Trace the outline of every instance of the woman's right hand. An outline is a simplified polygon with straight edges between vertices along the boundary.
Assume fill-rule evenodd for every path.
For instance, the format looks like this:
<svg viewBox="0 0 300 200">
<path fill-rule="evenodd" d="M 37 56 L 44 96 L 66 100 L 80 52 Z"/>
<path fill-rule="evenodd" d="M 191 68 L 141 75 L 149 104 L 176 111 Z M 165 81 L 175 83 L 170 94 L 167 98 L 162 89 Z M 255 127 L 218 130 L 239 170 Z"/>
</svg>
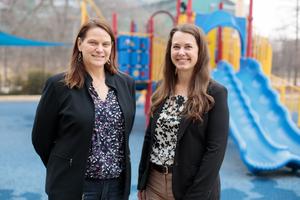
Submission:
<svg viewBox="0 0 300 200">
<path fill-rule="evenodd" d="M 138 193 L 138 200 L 146 200 L 145 190 L 139 190 Z"/>
</svg>

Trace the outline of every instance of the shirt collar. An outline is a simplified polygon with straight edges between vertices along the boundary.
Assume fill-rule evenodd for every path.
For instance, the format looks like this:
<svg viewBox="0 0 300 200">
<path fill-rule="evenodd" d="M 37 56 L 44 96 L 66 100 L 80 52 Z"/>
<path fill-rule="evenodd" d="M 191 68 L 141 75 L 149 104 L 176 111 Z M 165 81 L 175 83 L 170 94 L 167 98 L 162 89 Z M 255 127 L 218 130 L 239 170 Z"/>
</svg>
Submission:
<svg viewBox="0 0 300 200">
<path fill-rule="evenodd" d="M 105 71 L 105 81 L 106 85 L 115 89 L 116 89 L 115 75 L 113 74 L 112 74 L 106 70 Z M 85 83 L 88 88 L 89 88 L 89 87 L 91 84 L 93 80 L 89 73 L 87 72 L 86 71 L 85 78 Z"/>
</svg>

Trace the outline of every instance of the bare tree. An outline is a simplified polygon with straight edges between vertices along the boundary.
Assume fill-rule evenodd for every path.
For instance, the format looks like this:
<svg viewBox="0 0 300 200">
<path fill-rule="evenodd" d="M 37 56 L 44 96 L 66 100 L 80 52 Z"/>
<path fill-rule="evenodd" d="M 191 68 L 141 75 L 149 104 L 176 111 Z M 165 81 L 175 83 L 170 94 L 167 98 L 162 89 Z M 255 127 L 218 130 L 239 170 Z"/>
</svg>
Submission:
<svg viewBox="0 0 300 200">
<path fill-rule="evenodd" d="M 44 2 L 44 0 L 40 0 L 40 1 L 33 9 L 26 12 L 19 22 L 14 25 L 14 29 L 12 30 L 12 34 L 18 33 L 17 32 L 17 30 L 23 27 L 23 24 L 29 19 L 43 6 Z"/>
<path fill-rule="evenodd" d="M 299 57 L 298 59 L 299 51 L 299 39 L 298 35 L 299 31 L 299 21 L 298 23 L 299 19 L 299 0 L 296 0 L 297 4 L 296 2 L 296 33 L 295 50 L 296 56 L 295 56 L 294 73 L 294 85 L 297 85 L 298 73 Z"/>
<path fill-rule="evenodd" d="M 0 9 L 0 18 L 1 30 L 20 37 L 35 40 L 59 42 L 72 43 L 80 25 L 80 8 L 79 1 L 69 0 L 42 0 L 28 1 L 6 0 L 5 8 Z M 4 74 L 6 74 L 6 83 L 11 82 L 14 77 L 19 77 L 26 79 L 27 72 L 34 69 L 38 69 L 43 70 L 47 73 L 55 73 L 65 70 L 68 64 L 71 53 L 71 46 L 65 46 L 63 47 L 32 47 L 28 48 L 18 47 L 0 47 L 0 70 L 1 80 L 4 80 Z M 138 32 L 146 32 L 146 24 L 148 19 L 155 11 L 163 9 L 171 11 L 171 13 L 175 13 L 175 4 L 173 0 L 163 0 L 156 3 L 151 3 L 132 0 L 116 0 L 112 1 L 104 0 L 93 0 L 103 13 L 104 17 L 110 22 L 113 11 L 118 14 L 118 31 L 129 32 L 131 20 L 134 20 L 138 27 Z M 166 16 L 161 15 L 155 18 L 155 26 L 157 26 L 157 35 L 165 36 L 172 26 L 171 20 Z M 96 12 L 88 5 L 88 12 L 91 17 L 96 17 Z"/>
</svg>

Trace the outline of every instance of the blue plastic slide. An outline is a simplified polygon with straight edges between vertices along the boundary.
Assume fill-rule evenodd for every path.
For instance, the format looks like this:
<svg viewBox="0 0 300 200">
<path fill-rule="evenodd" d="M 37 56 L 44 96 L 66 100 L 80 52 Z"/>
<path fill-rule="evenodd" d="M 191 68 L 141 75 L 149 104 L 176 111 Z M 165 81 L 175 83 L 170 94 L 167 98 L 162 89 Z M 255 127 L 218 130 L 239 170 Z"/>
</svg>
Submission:
<svg viewBox="0 0 300 200">
<path fill-rule="evenodd" d="M 287 165 L 295 167 L 300 167 L 300 156 L 289 151 L 288 147 L 272 140 L 261 125 L 257 114 L 251 106 L 251 102 L 247 95 L 243 90 L 244 87 L 237 77 L 231 65 L 225 62 L 220 62 L 212 74 L 213 78 L 228 88 L 228 101 L 230 112 L 230 132 L 238 146 L 241 154 L 241 158 L 251 172 L 255 173 L 255 172 L 278 169 Z"/>
<path fill-rule="evenodd" d="M 259 121 L 261 125 L 265 131 L 267 136 L 276 142 L 284 145 L 288 147 L 289 151 L 300 156 L 300 132 L 291 118 L 288 112 L 282 104 L 280 103 L 279 98 L 277 91 L 273 90 L 270 83 L 268 78 L 264 74 L 261 69 L 260 64 L 256 60 L 252 59 L 242 59 L 241 64 L 240 71 L 236 74 L 238 78 L 242 83 L 243 87 L 243 90 L 251 100 L 251 106 L 257 113 L 259 117 Z"/>
</svg>

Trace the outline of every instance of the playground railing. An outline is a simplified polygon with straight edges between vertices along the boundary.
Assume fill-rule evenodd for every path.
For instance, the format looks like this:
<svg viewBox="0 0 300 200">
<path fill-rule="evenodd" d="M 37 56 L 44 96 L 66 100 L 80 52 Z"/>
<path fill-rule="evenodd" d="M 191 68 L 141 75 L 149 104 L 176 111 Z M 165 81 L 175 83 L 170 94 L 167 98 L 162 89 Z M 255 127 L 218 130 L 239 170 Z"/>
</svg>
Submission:
<svg viewBox="0 0 300 200">
<path fill-rule="evenodd" d="M 286 80 L 272 74 L 271 77 L 271 81 L 273 88 L 274 88 L 278 91 L 280 95 L 280 99 L 283 104 L 287 107 L 291 114 L 293 120 L 297 122 L 298 127 L 300 127 L 300 87 L 291 84 Z"/>
<path fill-rule="evenodd" d="M 157 81 L 161 79 L 162 78 L 163 68 L 164 58 L 166 47 L 166 39 L 158 37 L 153 37 L 153 41 L 152 56 L 152 79 L 153 81 Z"/>
</svg>

